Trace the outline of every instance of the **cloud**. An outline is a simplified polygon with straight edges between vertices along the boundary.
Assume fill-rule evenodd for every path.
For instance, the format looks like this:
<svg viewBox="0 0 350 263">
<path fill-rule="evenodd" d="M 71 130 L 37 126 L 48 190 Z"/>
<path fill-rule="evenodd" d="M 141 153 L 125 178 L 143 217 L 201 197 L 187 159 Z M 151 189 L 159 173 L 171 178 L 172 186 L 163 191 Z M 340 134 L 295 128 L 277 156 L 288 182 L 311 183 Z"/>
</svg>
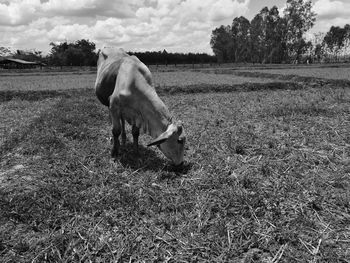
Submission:
<svg viewBox="0 0 350 263">
<path fill-rule="evenodd" d="M 226 25 L 231 23 L 234 17 L 247 14 L 250 0 L 113 0 L 13 0 L 7 2 L 0 0 L 0 33 L 3 37 L 0 41 L 0 46 L 16 45 L 19 49 L 36 47 L 48 52 L 50 42 L 67 41 L 71 42 L 83 38 L 95 42 L 97 47 L 105 45 L 122 47 L 127 50 L 161 50 L 165 48 L 172 52 L 211 52 L 209 44 L 211 31 L 222 24 Z"/>
<path fill-rule="evenodd" d="M 194 52 L 196 50 L 202 52 L 211 52 L 209 45 L 211 31 L 216 27 L 225 24 L 230 24 L 235 16 L 245 15 L 248 11 L 249 0 L 242 1 L 232 0 L 189 0 L 185 1 L 175 0 L 160 0 L 153 6 L 142 7 L 137 10 L 136 15 L 138 19 L 146 24 L 151 25 L 156 28 L 151 30 L 153 35 L 142 41 L 149 47 L 152 43 L 146 41 L 157 39 L 157 45 L 162 49 L 166 47 L 171 50 L 176 51 L 186 50 Z"/>
<path fill-rule="evenodd" d="M 343 27 L 347 24 L 350 24 L 350 17 L 344 18 L 346 17 L 336 17 L 338 18 L 328 19 L 318 20 L 318 21 L 314 27 L 312 28 L 311 33 L 324 32 L 325 32 L 329 31 L 332 26 L 336 26 Z"/>
<path fill-rule="evenodd" d="M 104 40 L 110 40 L 115 38 L 124 33 L 124 28 L 121 24 L 121 20 L 120 19 L 112 18 L 108 18 L 108 19 L 101 21 L 103 20 L 98 20 L 94 26 L 92 32 L 95 39 L 103 41 Z"/>
<path fill-rule="evenodd" d="M 41 17 L 63 16 L 68 17 L 89 17 L 94 18 L 99 16 L 102 17 L 110 17 L 127 18 L 134 17 L 138 6 L 143 4 L 143 1 L 109 0 L 19 0 L 3 1 L 0 1 L 0 25 L 19 25 L 28 24 L 32 21 Z"/>
<path fill-rule="evenodd" d="M 25 49 L 36 48 L 47 52 L 50 48 L 49 43 L 60 41 L 75 41 L 82 38 L 95 42 L 98 48 L 104 45 L 122 47 L 127 50 L 139 51 L 152 50 L 161 50 L 166 49 L 172 52 L 212 52 L 209 44 L 211 31 L 218 26 L 231 24 L 234 17 L 241 16 L 246 16 L 252 12 L 249 8 L 255 8 L 259 11 L 265 4 L 258 0 L 108 0 L 0 0 L 0 46 L 10 46 L 16 49 Z M 314 0 L 314 11 L 318 14 L 316 24 L 311 32 L 328 31 L 332 25 L 343 26 L 350 21 L 350 2 L 343 0 Z"/>
<path fill-rule="evenodd" d="M 341 1 L 337 0 L 333 1 L 329 0 L 319 0 L 315 2 L 313 9 L 317 14 L 318 15 L 318 19 L 331 19 L 339 17 L 343 17 L 350 16 L 350 3 L 348 3 Z"/>
<path fill-rule="evenodd" d="M 339 26 L 343 27 L 346 24 L 350 24 L 350 3 L 348 2 L 337 0 L 331 1 L 333 0 L 319 0 L 314 3 L 313 9 L 317 14 L 317 19 L 314 27 L 312 28 L 311 33 L 324 32 L 328 32 L 331 26 Z"/>
<path fill-rule="evenodd" d="M 41 6 L 40 0 L 21 0 L 23 1 L 16 0 L 6 2 L 0 2 L 0 25 L 20 25 L 25 24 L 37 18 L 37 11 Z"/>
<path fill-rule="evenodd" d="M 109 0 L 50 0 L 42 4 L 42 10 L 48 14 L 66 16 L 85 16 L 90 17 L 103 16 L 125 18 L 134 16 L 134 12 L 131 6 L 132 1 L 116 0 L 111 1 Z"/>
<path fill-rule="evenodd" d="M 210 10 L 209 15 L 212 21 L 220 21 L 228 19 L 233 19 L 234 15 L 238 15 L 242 14 L 243 15 L 247 13 L 248 9 L 249 1 L 241 2 L 232 1 L 228 0 L 217 0 L 211 5 L 210 5 L 206 7 Z"/>
<path fill-rule="evenodd" d="M 65 41 L 72 42 L 76 40 L 84 38 L 84 39 L 88 39 L 90 35 L 90 30 L 88 26 L 87 25 L 73 24 L 69 24 L 67 25 L 59 25 L 55 27 L 51 30 L 47 32 L 47 34 L 48 38 L 52 40 L 51 42 L 60 42 Z"/>
</svg>

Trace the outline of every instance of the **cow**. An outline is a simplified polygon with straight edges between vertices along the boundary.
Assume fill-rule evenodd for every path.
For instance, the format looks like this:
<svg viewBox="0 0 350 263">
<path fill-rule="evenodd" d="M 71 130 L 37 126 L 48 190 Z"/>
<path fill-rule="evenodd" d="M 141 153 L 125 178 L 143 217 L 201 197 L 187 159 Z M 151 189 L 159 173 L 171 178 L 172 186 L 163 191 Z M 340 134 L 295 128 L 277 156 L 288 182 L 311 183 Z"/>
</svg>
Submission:
<svg viewBox="0 0 350 263">
<path fill-rule="evenodd" d="M 133 146 L 138 154 L 138 140 L 140 131 L 149 135 L 154 138 L 147 146 L 156 145 L 163 153 L 168 158 L 177 166 L 183 164 L 184 149 L 186 138 L 184 128 L 181 121 L 175 121 L 166 106 L 156 93 L 153 83 L 151 73 L 145 64 L 144 64 L 135 56 L 128 55 L 123 49 L 109 48 L 106 47 L 99 51 L 97 66 L 97 76 L 95 84 L 95 90 L 98 100 L 104 105 L 108 107 L 112 123 L 113 146 L 111 152 L 112 158 L 116 158 L 120 149 L 119 135 L 124 146 L 126 141 L 125 121 L 132 126 Z"/>
</svg>

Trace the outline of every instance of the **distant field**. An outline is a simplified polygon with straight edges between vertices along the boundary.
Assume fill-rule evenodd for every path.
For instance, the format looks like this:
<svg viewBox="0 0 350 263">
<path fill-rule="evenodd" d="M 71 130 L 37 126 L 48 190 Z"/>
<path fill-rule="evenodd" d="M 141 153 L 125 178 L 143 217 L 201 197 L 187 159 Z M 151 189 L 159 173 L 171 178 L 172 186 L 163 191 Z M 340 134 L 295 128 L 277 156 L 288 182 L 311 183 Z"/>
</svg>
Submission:
<svg viewBox="0 0 350 263">
<path fill-rule="evenodd" d="M 87 73 L 73 74 L 66 73 L 54 74 L 28 74 L 17 74 L 0 76 L 0 90 L 61 90 L 70 89 L 93 88 L 96 76 L 96 74 Z M 156 72 L 158 71 L 152 73 L 154 80 L 155 87 L 184 87 L 190 85 L 198 85 L 202 84 L 209 85 L 237 85 L 247 83 L 273 83 L 277 80 L 272 79 L 249 77 L 240 77 L 230 74 L 225 75 L 209 74 L 198 72 L 185 71 L 165 72 Z"/>
<path fill-rule="evenodd" d="M 0 76 L 0 262 L 238 262 L 242 263 L 259 262 L 348 262 L 350 257 L 350 87 L 336 83 L 308 85 L 309 80 L 287 81 L 267 77 L 237 76 L 232 73 L 220 74 L 197 72 L 154 72 L 155 82 L 161 97 L 174 115 L 184 122 L 187 138 L 186 163 L 182 169 L 172 167 L 156 147 L 150 148 L 144 147 L 151 138 L 145 135 L 140 137 L 140 156 L 135 156 L 129 140 L 116 163 L 109 158 L 111 129 L 107 109 L 98 102 L 92 90 L 96 74 L 56 74 L 52 76 Z"/>
<path fill-rule="evenodd" d="M 169 71 L 164 70 L 171 68 L 165 67 L 153 68 L 153 76 L 155 86 L 160 88 L 165 87 L 184 87 L 192 85 L 231 85 L 233 86 L 242 84 L 257 83 L 263 84 L 298 80 L 293 76 L 309 78 L 332 80 L 346 80 L 350 82 L 350 68 L 318 67 L 312 66 L 308 67 L 304 66 L 298 67 L 292 66 L 287 69 L 285 65 L 281 65 L 282 69 L 276 69 L 278 65 L 274 65 L 262 70 L 262 66 L 252 67 L 226 68 L 200 69 L 183 71 L 180 66 Z M 70 72 L 42 72 L 15 73 L 6 73 L 2 72 L 0 75 L 0 90 L 59 90 L 89 88 L 93 88 L 96 75 L 93 71 Z"/>
<path fill-rule="evenodd" d="M 219 75 L 210 73 L 195 72 L 189 71 L 176 71 L 174 72 L 154 72 L 153 74 L 155 86 L 183 86 L 203 84 L 210 85 L 234 85 L 248 83 L 269 83 L 276 82 L 276 80 L 272 79 L 259 78 L 251 77 L 241 77 L 230 74 Z"/>
<path fill-rule="evenodd" d="M 28 74 L 15 74 L 11 75 L 0 76 L 0 91 L 7 90 L 61 90 L 72 89 L 91 88 L 94 86 L 95 74 L 71 74 L 67 73 L 53 74 L 34 74 L 30 73 Z"/>
<path fill-rule="evenodd" d="M 347 64 L 342 67 L 327 67 L 323 65 L 318 67 L 314 65 L 308 67 L 304 65 L 298 67 L 294 66 L 286 67 L 286 65 L 281 65 L 281 69 L 277 69 L 275 64 L 274 66 L 263 68 L 260 66 L 256 67 L 224 68 L 197 69 L 200 73 L 216 74 L 219 76 L 235 76 L 238 78 L 242 77 L 249 78 L 256 78 L 265 79 L 271 82 L 271 80 L 278 82 L 298 83 L 302 85 L 309 85 L 317 87 L 320 86 L 328 85 L 344 87 L 350 87 L 350 69 Z"/>
<path fill-rule="evenodd" d="M 291 75 L 295 75 L 307 77 L 323 78 L 328 79 L 345 79 L 350 81 L 350 68 L 317 68 L 311 67 L 313 68 L 308 68 L 304 68 L 282 69 L 262 69 L 252 70 L 255 72 L 274 74 Z"/>
</svg>

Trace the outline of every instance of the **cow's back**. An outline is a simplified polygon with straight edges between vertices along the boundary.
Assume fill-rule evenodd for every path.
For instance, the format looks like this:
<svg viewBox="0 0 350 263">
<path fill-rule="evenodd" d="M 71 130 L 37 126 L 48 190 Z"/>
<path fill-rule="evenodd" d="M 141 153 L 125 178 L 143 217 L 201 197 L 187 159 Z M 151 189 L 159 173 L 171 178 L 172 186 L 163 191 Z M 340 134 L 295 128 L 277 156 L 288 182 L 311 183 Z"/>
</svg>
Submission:
<svg viewBox="0 0 350 263">
<path fill-rule="evenodd" d="M 115 97 L 126 88 L 127 92 L 136 93 L 155 93 L 152 81 L 152 76 L 148 68 L 135 56 L 129 56 L 123 49 L 113 49 L 105 48 L 100 52 L 98 62 L 98 68 L 97 77 L 95 85 L 96 94 L 101 103 L 109 107 L 110 97 L 114 92 Z M 128 79 L 129 84 L 134 83 L 134 85 L 128 85 L 125 87 L 116 87 L 117 77 L 124 79 L 122 80 Z"/>
<path fill-rule="evenodd" d="M 96 95 L 102 104 L 109 106 L 109 98 L 112 94 L 114 90 L 116 82 L 116 78 L 117 78 L 120 67 L 124 61 L 126 59 L 130 57 L 124 50 L 120 49 L 105 48 L 100 51 L 99 55 L 98 62 L 97 76 L 95 84 L 95 89 Z"/>
</svg>

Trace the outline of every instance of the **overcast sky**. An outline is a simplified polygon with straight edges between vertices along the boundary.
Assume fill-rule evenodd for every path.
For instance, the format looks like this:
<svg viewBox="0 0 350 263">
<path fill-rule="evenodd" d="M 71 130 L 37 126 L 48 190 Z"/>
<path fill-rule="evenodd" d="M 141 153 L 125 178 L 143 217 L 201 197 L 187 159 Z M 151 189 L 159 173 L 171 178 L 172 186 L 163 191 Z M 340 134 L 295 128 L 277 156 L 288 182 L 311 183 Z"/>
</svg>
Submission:
<svg viewBox="0 0 350 263">
<path fill-rule="evenodd" d="M 95 42 L 98 49 L 104 45 L 121 47 L 129 51 L 161 50 L 165 49 L 171 52 L 212 52 L 209 44 L 211 31 L 218 26 L 231 24 L 234 17 L 244 16 L 250 19 L 265 6 L 271 7 L 276 4 L 281 10 L 285 6 L 286 0 L 0 0 L 0 46 L 11 47 L 15 49 L 34 49 L 48 52 L 50 48 L 49 43 L 65 41 L 71 42 L 83 38 Z M 343 26 L 350 21 L 350 0 L 313 0 L 314 10 L 318 15 L 316 24 L 312 32 L 323 32 L 328 31 L 331 25 Z"/>
</svg>

